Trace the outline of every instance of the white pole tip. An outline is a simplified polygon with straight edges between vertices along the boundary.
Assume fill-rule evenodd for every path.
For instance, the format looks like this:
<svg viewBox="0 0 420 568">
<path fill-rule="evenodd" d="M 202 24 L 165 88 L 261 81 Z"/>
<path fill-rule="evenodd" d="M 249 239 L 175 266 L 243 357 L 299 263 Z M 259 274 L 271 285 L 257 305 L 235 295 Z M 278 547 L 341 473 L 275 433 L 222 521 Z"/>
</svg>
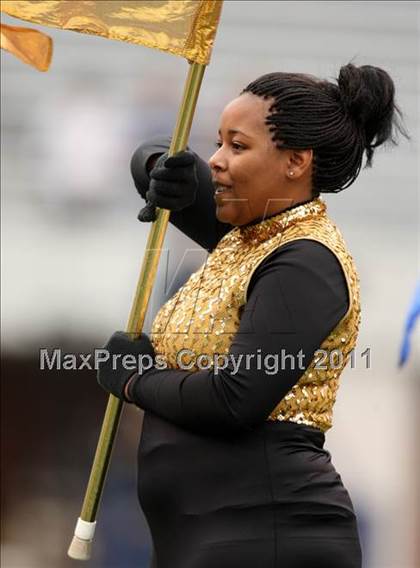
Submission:
<svg viewBox="0 0 420 568">
<path fill-rule="evenodd" d="M 75 535 L 72 540 L 72 541 L 68 550 L 68 556 L 76 560 L 86 560 L 90 559 L 91 553 L 92 540 L 86 540 L 82 539 Z"/>
</svg>

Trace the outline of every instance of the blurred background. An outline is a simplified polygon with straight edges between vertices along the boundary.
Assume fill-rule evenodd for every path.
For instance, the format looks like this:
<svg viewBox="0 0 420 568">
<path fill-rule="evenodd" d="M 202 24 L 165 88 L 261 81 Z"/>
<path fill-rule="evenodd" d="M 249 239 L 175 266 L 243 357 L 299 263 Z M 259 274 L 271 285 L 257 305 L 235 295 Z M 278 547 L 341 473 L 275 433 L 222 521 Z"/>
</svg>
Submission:
<svg viewBox="0 0 420 568">
<path fill-rule="evenodd" d="M 50 71 L 43 75 L 3 51 L 1 55 L 2 310 L 2 561 L 4 568 L 67 568 L 78 564 L 65 556 L 80 509 L 107 398 L 97 385 L 94 371 L 40 371 L 38 350 L 45 348 L 87 353 L 102 346 L 111 333 L 126 324 L 149 228 L 135 219 L 142 204 L 129 174 L 129 160 L 138 144 L 154 134 L 171 134 L 188 68 L 185 60 L 143 47 L 37 26 L 54 38 L 55 51 Z M 243 87 L 263 73 L 275 71 L 305 72 L 333 80 L 348 61 L 384 67 L 395 81 L 397 98 L 412 140 L 377 151 L 372 170 L 364 170 L 353 187 L 338 195 L 325 197 L 330 213 L 343 232 L 360 272 L 362 292 L 362 326 L 353 366 L 344 372 L 335 411 L 335 426 L 327 435 L 327 447 L 352 497 L 359 519 L 366 568 L 414 568 L 420 566 L 419 484 L 420 323 L 414 333 L 409 361 L 399 370 L 398 357 L 406 316 L 419 274 L 419 198 L 420 2 L 296 2 L 227 0 L 224 7 L 212 59 L 204 79 L 190 141 L 191 147 L 206 159 L 213 153 L 220 112 Z M 136 454 L 142 418 L 140 410 L 126 407 L 123 416 L 100 511 L 92 559 L 85 565 L 89 568 L 146 568 L 150 555 L 150 534 L 136 498 Z M 205 252 L 171 226 L 165 241 L 173 292 L 180 283 L 176 268 L 184 279 L 205 259 Z M 163 297 L 163 278 L 160 274 L 148 319 L 149 324 Z M 20 25 L 15 19 L 2 17 L 5 24 Z"/>
</svg>

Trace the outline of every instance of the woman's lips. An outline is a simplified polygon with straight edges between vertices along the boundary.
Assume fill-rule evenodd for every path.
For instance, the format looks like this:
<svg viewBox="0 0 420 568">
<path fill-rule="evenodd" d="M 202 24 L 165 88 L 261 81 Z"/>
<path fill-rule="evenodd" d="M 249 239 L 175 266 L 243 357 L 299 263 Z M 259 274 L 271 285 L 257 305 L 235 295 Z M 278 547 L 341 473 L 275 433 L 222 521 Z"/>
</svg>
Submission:
<svg viewBox="0 0 420 568">
<path fill-rule="evenodd" d="M 216 183 L 215 188 L 214 199 L 218 207 L 225 205 L 227 201 L 230 201 L 229 196 L 232 190 L 232 186 L 224 186 Z"/>
<path fill-rule="evenodd" d="M 215 195 L 220 195 L 231 191 L 232 190 L 232 186 L 223 185 L 218 183 L 216 183 L 214 184 L 215 188 Z"/>
</svg>

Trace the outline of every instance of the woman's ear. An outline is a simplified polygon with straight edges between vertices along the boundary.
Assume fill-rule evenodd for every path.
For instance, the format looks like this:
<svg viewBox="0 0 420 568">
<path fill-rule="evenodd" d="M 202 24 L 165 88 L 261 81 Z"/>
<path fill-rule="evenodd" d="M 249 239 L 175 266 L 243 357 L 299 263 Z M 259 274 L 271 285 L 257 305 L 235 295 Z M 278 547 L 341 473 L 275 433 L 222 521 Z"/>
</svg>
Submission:
<svg viewBox="0 0 420 568">
<path fill-rule="evenodd" d="M 313 149 L 305 149 L 301 150 L 297 149 L 295 150 L 290 150 L 288 162 L 288 173 L 296 179 L 302 176 L 305 172 L 310 171 L 312 166 L 313 160 Z"/>
</svg>

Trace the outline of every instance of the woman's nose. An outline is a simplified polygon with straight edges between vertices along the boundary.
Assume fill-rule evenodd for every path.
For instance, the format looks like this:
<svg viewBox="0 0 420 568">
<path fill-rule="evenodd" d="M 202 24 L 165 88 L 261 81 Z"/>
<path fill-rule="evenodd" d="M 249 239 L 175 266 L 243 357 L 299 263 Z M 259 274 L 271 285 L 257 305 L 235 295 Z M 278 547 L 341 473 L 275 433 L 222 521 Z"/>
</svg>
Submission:
<svg viewBox="0 0 420 568">
<path fill-rule="evenodd" d="M 221 147 L 216 150 L 216 152 L 209 158 L 208 163 L 211 169 L 218 170 L 222 170 L 226 169 L 226 161 L 223 155 L 222 147 Z"/>
</svg>

